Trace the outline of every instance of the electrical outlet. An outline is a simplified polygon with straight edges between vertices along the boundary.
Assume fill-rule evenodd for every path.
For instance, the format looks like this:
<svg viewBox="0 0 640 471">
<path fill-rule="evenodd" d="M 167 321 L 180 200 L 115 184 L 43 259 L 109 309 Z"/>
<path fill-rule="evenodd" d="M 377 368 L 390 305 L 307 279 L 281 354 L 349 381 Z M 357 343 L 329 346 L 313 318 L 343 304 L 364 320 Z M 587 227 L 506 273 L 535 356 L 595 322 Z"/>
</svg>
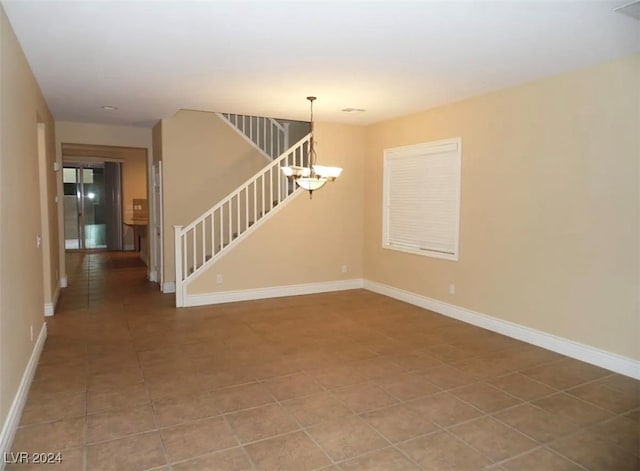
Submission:
<svg viewBox="0 0 640 471">
<path fill-rule="evenodd" d="M 31 325 L 30 328 L 30 338 L 32 342 L 34 337 L 33 329 L 33 325 Z"/>
<path fill-rule="evenodd" d="M 36 238 L 36 244 L 37 248 L 40 248 L 41 244 L 41 242 L 42 240 L 40 235 L 37 235 Z"/>
<path fill-rule="evenodd" d="M 347 271 L 347 265 L 344 265 L 344 263 L 341 267 L 341 272 L 343 273 L 347 273 L 348 269 Z"/>
<path fill-rule="evenodd" d="M 223 282 L 223 275 L 221 274 L 217 274 L 216 277 L 216 283 L 218 284 L 222 284 Z"/>
<path fill-rule="evenodd" d="M 455 285 L 454 283 L 450 283 L 449 286 L 449 294 L 451 295 L 455 295 Z"/>
</svg>

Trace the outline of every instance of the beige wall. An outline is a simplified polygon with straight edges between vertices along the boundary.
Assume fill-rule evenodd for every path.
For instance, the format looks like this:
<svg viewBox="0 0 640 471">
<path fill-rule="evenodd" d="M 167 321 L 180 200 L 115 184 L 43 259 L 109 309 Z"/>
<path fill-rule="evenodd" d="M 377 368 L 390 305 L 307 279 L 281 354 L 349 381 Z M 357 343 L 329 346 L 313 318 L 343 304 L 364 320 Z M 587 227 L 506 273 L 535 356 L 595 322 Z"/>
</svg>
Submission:
<svg viewBox="0 0 640 471">
<path fill-rule="evenodd" d="M 36 247 L 36 236 L 42 233 L 40 211 L 40 191 L 47 192 L 48 196 L 44 210 L 55 211 L 55 175 L 52 175 L 55 156 L 53 145 L 54 122 L 5 14 L 0 5 L 0 202 L 0 354 L 0 430 L 4 424 L 44 321 L 43 312 L 43 279 L 50 276 L 50 284 L 54 284 L 51 275 L 43 272 L 43 250 Z M 38 120 L 46 126 L 48 173 L 45 179 L 48 188 L 39 189 L 39 171 L 37 133 Z M 54 212 L 48 232 L 48 245 L 53 248 L 58 241 L 56 218 Z M 58 263 L 56 255 L 51 253 L 51 265 L 53 271 Z M 35 335 L 32 341 L 29 333 L 32 327 Z"/>
<path fill-rule="evenodd" d="M 124 126 L 101 124 L 64 121 L 56 121 L 56 145 L 65 142 L 74 143 L 118 146 L 129 147 L 143 147 L 149 149 L 152 147 L 152 133 L 150 128 L 131 126 Z M 57 152 L 60 153 L 60 146 L 57 145 Z"/>
<path fill-rule="evenodd" d="M 506 90 L 368 127 L 367 137 L 364 250 L 364 274 L 366 278 L 599 348 L 640 360 L 639 273 L 639 120 L 640 60 L 637 56 Z M 463 153 L 460 258 L 458 263 L 381 249 L 382 161 L 385 148 L 459 136 L 463 138 Z M 448 295 L 448 285 L 456 284 L 456 295 Z"/>
<path fill-rule="evenodd" d="M 164 281 L 170 282 L 175 280 L 174 241 L 174 225 L 185 225 L 191 222 L 267 164 L 267 160 L 214 113 L 180 110 L 173 117 L 162 120 L 163 197 L 164 217 Z"/>
<path fill-rule="evenodd" d="M 349 279 L 362 277 L 362 249 L 364 180 L 361 172 L 365 147 L 365 128 L 338 124 L 316 123 L 316 138 L 318 142 L 318 164 L 344 167 L 339 179 L 313 194 L 312 200 L 306 192 L 297 197 L 218 262 L 190 284 L 187 290 L 187 294 L 196 294 Z M 217 274 L 223 274 L 223 284 L 215 283 Z M 341 273 L 341 265 L 347 265 L 347 273 Z"/>
<path fill-rule="evenodd" d="M 123 220 L 130 220 L 133 212 L 133 198 L 147 198 L 149 209 L 151 206 L 151 197 L 147 183 L 149 176 L 149 163 L 152 158 L 152 132 L 150 128 L 130 126 L 121 126 L 61 121 L 56 121 L 56 151 L 60 157 L 62 143 L 87 144 L 143 148 L 147 149 L 147 156 L 133 155 L 128 156 L 122 166 Z M 132 248 L 134 243 L 133 238 L 133 230 L 125 227 L 124 241 L 125 247 Z M 142 243 L 142 256 L 146 259 L 150 251 L 148 238 Z M 61 231 L 64 231 L 64 223 L 61 216 Z M 61 251 L 64 255 L 64 241 L 61 245 Z"/>
</svg>

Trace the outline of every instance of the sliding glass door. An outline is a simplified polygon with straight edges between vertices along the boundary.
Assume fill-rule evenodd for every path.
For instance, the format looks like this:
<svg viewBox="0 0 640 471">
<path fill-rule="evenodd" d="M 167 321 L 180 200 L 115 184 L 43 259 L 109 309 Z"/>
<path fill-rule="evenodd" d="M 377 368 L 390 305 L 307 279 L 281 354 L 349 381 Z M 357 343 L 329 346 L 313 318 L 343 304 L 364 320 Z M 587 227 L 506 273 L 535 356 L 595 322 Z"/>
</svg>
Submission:
<svg viewBox="0 0 640 471">
<path fill-rule="evenodd" d="M 65 233 L 65 247 L 70 250 L 79 249 L 98 249 L 121 250 L 122 246 L 120 163 L 105 162 L 107 163 L 66 165 L 63 170 L 64 195 Z"/>
</svg>

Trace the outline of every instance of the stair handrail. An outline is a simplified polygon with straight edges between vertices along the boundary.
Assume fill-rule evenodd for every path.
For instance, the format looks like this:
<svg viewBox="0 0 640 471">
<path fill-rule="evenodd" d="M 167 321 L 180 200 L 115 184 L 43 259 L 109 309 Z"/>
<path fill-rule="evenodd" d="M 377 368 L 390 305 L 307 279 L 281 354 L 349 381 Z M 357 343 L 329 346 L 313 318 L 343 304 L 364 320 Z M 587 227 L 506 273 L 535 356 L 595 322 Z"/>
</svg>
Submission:
<svg viewBox="0 0 640 471">
<path fill-rule="evenodd" d="M 237 126 L 237 117 L 250 117 L 263 118 L 262 117 L 247 115 L 238 114 L 232 113 L 220 113 L 229 119 L 230 122 L 232 120 L 228 117 L 234 116 L 233 123 L 233 124 Z M 265 119 L 269 121 L 272 125 L 278 128 L 282 131 L 283 131 L 284 133 L 285 129 L 284 125 L 280 123 L 277 119 L 268 117 L 264 117 L 264 118 Z"/>
<path fill-rule="evenodd" d="M 279 167 L 293 165 L 303 166 L 307 164 L 304 146 L 310 142 L 311 133 L 309 133 L 271 162 L 246 180 L 230 193 L 186 226 L 174 225 L 174 238 L 176 307 L 183 306 L 187 285 L 208 267 L 216 261 L 249 232 L 255 229 L 270 211 L 274 213 L 284 205 L 286 200 L 298 193 L 298 186 L 289 187 L 286 178 L 280 171 Z M 224 224 L 222 217 L 225 207 L 231 212 L 232 206 L 237 207 L 239 218 L 242 192 L 246 192 L 244 214 L 248 217 L 244 225 L 237 220 L 237 233 L 232 233 L 231 214 L 229 218 L 228 241 L 222 239 Z M 270 183 L 269 191 L 270 201 L 266 204 L 265 199 L 267 195 L 264 184 L 266 175 L 277 175 L 278 187 L 278 196 L 274 202 L 274 182 Z M 220 244 L 217 250 L 211 238 L 211 254 L 206 254 L 205 238 L 210 228 L 212 238 L 220 234 Z M 251 185 L 253 185 L 254 197 L 254 221 L 248 221 L 249 205 L 248 196 Z M 260 180 L 262 181 L 261 188 L 262 210 L 258 216 L 255 197 Z M 220 232 L 213 230 L 216 211 L 220 218 Z M 281 183 L 287 185 L 283 197 Z M 202 237 L 197 245 L 197 232 Z M 211 224 L 206 224 L 208 219 Z M 189 266 L 190 261 L 193 266 Z"/>
<path fill-rule="evenodd" d="M 185 234 L 199 224 L 217 210 L 242 192 L 246 186 L 251 184 L 260 178 L 263 174 L 268 172 L 272 167 L 277 166 L 291 154 L 304 145 L 309 139 L 312 133 L 309 133 L 283 153 L 277 158 L 257 172 L 241 184 L 233 191 L 192 222 L 186 226 L 182 226 L 181 235 Z"/>
<path fill-rule="evenodd" d="M 223 119 L 244 139 L 256 148 L 268 159 L 273 160 L 281 155 L 285 150 L 290 148 L 289 143 L 289 123 L 282 124 L 275 118 L 227 113 L 216 113 Z M 277 140 L 274 141 L 273 127 L 277 133 Z M 269 141 L 270 145 L 267 147 L 267 136 L 269 136 Z"/>
</svg>

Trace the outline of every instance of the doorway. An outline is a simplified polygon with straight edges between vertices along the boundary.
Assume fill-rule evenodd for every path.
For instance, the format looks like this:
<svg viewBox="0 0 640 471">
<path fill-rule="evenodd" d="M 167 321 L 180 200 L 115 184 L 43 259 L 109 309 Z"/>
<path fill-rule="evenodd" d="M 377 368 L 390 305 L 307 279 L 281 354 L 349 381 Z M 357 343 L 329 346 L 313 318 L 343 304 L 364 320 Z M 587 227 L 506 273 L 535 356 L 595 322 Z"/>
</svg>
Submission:
<svg viewBox="0 0 640 471">
<path fill-rule="evenodd" d="M 112 162 L 67 164 L 63 168 L 65 247 L 68 250 L 122 250 L 121 172 L 120 163 Z"/>
<path fill-rule="evenodd" d="M 153 211 L 153 251 L 152 276 L 151 281 L 155 281 L 159 283 L 160 289 L 164 291 L 164 278 L 163 255 L 163 206 L 162 196 L 163 192 L 162 187 L 162 162 L 160 161 L 152 165 L 153 189 L 152 197 Z"/>
</svg>

